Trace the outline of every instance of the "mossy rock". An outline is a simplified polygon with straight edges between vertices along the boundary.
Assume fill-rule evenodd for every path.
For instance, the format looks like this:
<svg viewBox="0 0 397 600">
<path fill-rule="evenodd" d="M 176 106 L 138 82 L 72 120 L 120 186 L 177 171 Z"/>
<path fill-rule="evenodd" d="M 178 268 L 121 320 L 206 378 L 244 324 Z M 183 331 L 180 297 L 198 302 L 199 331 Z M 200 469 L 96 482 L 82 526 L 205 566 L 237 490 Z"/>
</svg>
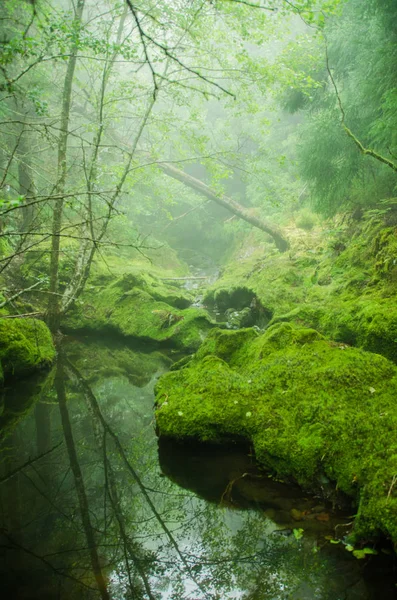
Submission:
<svg viewBox="0 0 397 600">
<path fill-rule="evenodd" d="M 97 276 L 92 279 L 93 288 L 95 289 L 96 285 L 111 284 L 116 284 L 118 288 L 127 294 L 134 293 L 139 289 L 149 294 L 153 299 L 168 304 L 173 307 L 183 309 L 189 307 L 193 301 L 193 297 L 190 293 L 176 285 L 169 285 L 159 279 L 149 272 L 141 269 L 133 268 L 120 277 L 116 278 L 108 273 L 104 275 Z"/>
<path fill-rule="evenodd" d="M 220 279 L 213 284 L 206 293 L 205 301 L 213 302 L 216 297 L 231 299 L 237 289 L 250 291 L 271 317 L 270 325 L 281 322 L 289 322 L 301 326 L 314 328 L 332 339 L 378 353 L 397 363 L 397 312 L 395 300 L 397 289 L 397 229 L 395 222 L 391 224 L 386 204 L 384 209 L 367 212 L 359 223 L 346 218 L 343 226 L 337 226 L 337 230 L 327 230 L 321 233 L 321 241 L 312 233 L 304 234 L 305 243 L 301 244 L 291 236 L 297 232 L 290 231 L 291 250 L 281 255 L 258 249 L 246 258 L 241 248 L 239 254 L 245 257 L 240 259 L 235 256 L 233 262 L 225 268 Z M 393 215 L 397 214 L 392 205 Z"/>
<path fill-rule="evenodd" d="M 44 322 L 36 319 L 27 319 L 23 318 L 7 319 L 0 319 L 0 359 L 5 379 L 9 376 L 24 375 L 51 364 L 55 356 L 55 350 L 50 332 Z"/>
<path fill-rule="evenodd" d="M 214 326 L 206 310 L 195 308 L 190 308 L 182 310 L 158 300 L 150 293 L 138 285 L 136 277 L 130 274 L 122 277 L 105 286 L 90 286 L 83 295 L 82 299 L 65 318 L 63 326 L 66 331 L 80 331 L 101 333 L 105 331 L 126 338 L 131 338 L 147 342 L 166 343 L 179 348 L 194 350 L 198 348 L 207 333 Z M 153 292 L 153 287 L 149 290 Z"/>
<path fill-rule="evenodd" d="M 397 440 L 395 434 L 397 423 L 397 367 L 382 356 L 328 341 L 315 330 L 300 328 L 288 323 L 281 323 L 270 327 L 262 336 L 244 331 L 212 332 L 197 355 L 182 369 L 168 373 L 160 378 L 156 390 L 156 417 L 159 433 L 167 437 L 218 442 L 242 437 L 253 444 L 258 461 L 283 477 L 292 477 L 306 488 L 320 492 L 323 479 L 333 482 L 334 488 L 350 496 L 357 509 L 355 535 L 365 539 L 382 533 L 391 537 L 397 545 L 397 489 L 389 489 L 397 470 Z M 231 353 L 224 350 L 226 340 Z"/>
<path fill-rule="evenodd" d="M 236 330 L 227 330 L 213 329 L 209 334 L 199 349 L 196 354 L 196 360 L 204 359 L 207 355 L 214 355 L 229 363 L 234 364 L 235 356 L 248 341 L 255 339 L 259 335 L 255 329 L 249 328 Z"/>
</svg>

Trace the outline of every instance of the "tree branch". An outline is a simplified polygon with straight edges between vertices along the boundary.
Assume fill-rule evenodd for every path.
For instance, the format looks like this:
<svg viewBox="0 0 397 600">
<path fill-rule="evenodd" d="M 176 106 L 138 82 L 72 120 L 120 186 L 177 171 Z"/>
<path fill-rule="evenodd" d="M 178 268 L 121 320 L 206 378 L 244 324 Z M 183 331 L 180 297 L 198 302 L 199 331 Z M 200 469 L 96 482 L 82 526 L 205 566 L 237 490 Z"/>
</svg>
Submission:
<svg viewBox="0 0 397 600">
<path fill-rule="evenodd" d="M 331 70 L 329 63 L 328 48 L 326 38 L 325 41 L 326 68 L 336 94 L 336 95 L 341 116 L 341 123 L 343 128 L 346 133 L 353 141 L 363 155 L 367 155 L 372 157 L 378 161 L 390 167 L 393 171 L 397 172 L 397 164 L 380 154 L 374 150 L 366 148 L 345 123 L 345 113 L 337 85 Z"/>
<path fill-rule="evenodd" d="M 4 483 L 20 472 L 27 467 L 40 460 L 40 459 L 56 450 L 57 448 L 63 444 L 63 440 L 50 449 L 32 459 L 30 459 L 18 467 L 14 469 L 1 478 L 0 479 L 0 484 Z"/>
</svg>

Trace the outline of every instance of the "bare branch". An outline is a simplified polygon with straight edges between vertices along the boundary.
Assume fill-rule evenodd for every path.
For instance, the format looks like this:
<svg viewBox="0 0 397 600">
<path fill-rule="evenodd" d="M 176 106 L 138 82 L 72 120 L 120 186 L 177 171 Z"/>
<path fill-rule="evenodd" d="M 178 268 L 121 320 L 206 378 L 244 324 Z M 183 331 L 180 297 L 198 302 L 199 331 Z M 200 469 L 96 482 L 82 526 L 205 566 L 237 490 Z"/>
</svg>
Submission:
<svg viewBox="0 0 397 600">
<path fill-rule="evenodd" d="M 42 283 L 41 281 L 36 282 L 36 283 L 25 289 L 21 290 L 17 293 L 16 293 L 12 296 L 1 303 L 0 304 L 0 309 L 4 307 L 7 304 L 11 302 L 15 299 L 17 298 L 24 293 L 25 293 L 33 289 Z"/>
<path fill-rule="evenodd" d="M 260 4 L 256 4 L 249 2 L 245 0 L 222 0 L 223 2 L 227 1 L 231 2 L 235 4 L 240 4 L 245 5 L 251 8 L 254 8 L 272 12 L 277 12 L 278 9 L 274 7 L 265 6 Z"/>
<path fill-rule="evenodd" d="M 43 453 L 33 458 L 28 460 L 24 463 L 18 467 L 14 469 L 1 478 L 0 479 L 0 484 L 4 483 L 10 479 L 18 473 L 22 471 L 27 467 L 38 461 L 45 456 L 51 453 L 63 444 L 63 440 L 50 449 Z"/>
<path fill-rule="evenodd" d="M 154 98 L 156 95 L 158 86 L 157 79 L 158 75 L 155 71 L 147 51 L 147 40 L 154 46 L 162 51 L 165 56 L 182 67 L 185 70 L 193 74 L 200 79 L 208 84 L 217 88 L 226 94 L 234 98 L 236 98 L 234 94 L 216 82 L 209 79 L 197 70 L 190 67 L 179 59 L 175 54 L 171 52 L 169 48 L 157 41 L 145 31 L 143 29 L 138 16 L 138 9 L 132 4 L 131 0 L 126 0 L 132 14 L 137 25 L 144 52 L 145 58 L 152 73 L 154 84 Z"/>
<path fill-rule="evenodd" d="M 366 148 L 345 123 L 345 113 L 337 85 L 329 64 L 329 60 L 327 42 L 325 38 L 326 67 L 336 95 L 341 115 L 341 123 L 343 128 L 346 133 L 353 141 L 359 149 L 362 154 L 370 156 L 381 162 L 389 167 L 394 171 L 397 172 L 397 164 L 380 154 L 374 150 Z"/>
</svg>

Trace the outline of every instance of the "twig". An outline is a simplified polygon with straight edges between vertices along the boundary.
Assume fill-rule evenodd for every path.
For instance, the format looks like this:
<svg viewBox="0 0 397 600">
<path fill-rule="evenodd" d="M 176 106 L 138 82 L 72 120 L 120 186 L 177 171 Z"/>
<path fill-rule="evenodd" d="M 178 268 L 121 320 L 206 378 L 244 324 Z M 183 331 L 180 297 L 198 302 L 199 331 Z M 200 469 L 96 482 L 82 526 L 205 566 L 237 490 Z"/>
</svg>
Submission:
<svg viewBox="0 0 397 600">
<path fill-rule="evenodd" d="M 345 122 L 345 113 L 339 93 L 336 83 L 331 71 L 329 64 L 329 60 L 327 42 L 325 37 L 325 45 L 326 65 L 327 71 L 335 91 L 341 115 L 341 123 L 343 128 L 346 133 L 353 141 L 359 149 L 362 154 L 370 156 L 383 163 L 390 167 L 393 171 L 397 172 L 397 164 L 373 150 L 364 147 L 360 140 L 356 137 L 349 127 L 348 128 Z"/>
<path fill-rule="evenodd" d="M 151 42 L 154 46 L 162 51 L 167 58 L 176 63 L 188 72 L 193 74 L 200 79 L 208 84 L 217 88 L 224 93 L 234 98 L 236 97 L 234 94 L 216 82 L 209 79 L 205 76 L 201 74 L 198 70 L 191 68 L 180 60 L 177 56 L 170 51 L 168 47 L 160 43 L 143 30 L 137 12 L 137 8 L 132 4 L 131 0 L 126 0 L 137 26 L 143 48 L 146 61 L 151 71 L 154 84 L 154 89 L 153 98 L 156 99 L 158 87 L 157 79 L 158 75 L 155 71 L 151 62 L 150 61 L 147 50 L 147 41 Z"/>
<path fill-rule="evenodd" d="M 0 303 L 0 309 L 4 307 L 7 304 L 11 302 L 15 299 L 17 298 L 24 293 L 25 293 L 33 289 L 42 283 L 43 282 L 39 281 L 27 288 L 20 291 L 4 301 L 5 302 Z"/>
<path fill-rule="evenodd" d="M 51 453 L 64 443 L 61 441 L 50 449 L 32 459 L 30 459 L 20 466 L 14 469 L 0 479 L 0 484 L 4 483 L 10 479 L 22 470 L 36 462 L 45 456 Z"/>
<path fill-rule="evenodd" d="M 41 316 L 45 313 L 41 312 L 30 312 L 32 313 L 28 313 L 13 315 L 0 315 L 0 319 L 4 319 L 9 318 L 7 319 L 18 318 L 25 318 L 35 316 Z"/>
<path fill-rule="evenodd" d="M 394 475 L 392 479 L 392 481 L 387 495 L 386 504 L 389 501 L 393 488 L 397 481 L 397 475 Z"/>
</svg>

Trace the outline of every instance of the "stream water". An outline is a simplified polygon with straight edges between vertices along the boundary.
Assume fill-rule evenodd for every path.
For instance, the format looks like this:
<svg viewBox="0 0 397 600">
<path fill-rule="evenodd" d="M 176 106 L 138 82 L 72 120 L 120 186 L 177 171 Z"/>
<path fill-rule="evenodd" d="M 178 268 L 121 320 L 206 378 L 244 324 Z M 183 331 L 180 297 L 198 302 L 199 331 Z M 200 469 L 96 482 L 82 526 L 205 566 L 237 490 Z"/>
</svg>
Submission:
<svg viewBox="0 0 397 600">
<path fill-rule="evenodd" d="M 67 357 L 63 369 L 14 384 L 6 389 L 0 423 L 2 431 L 0 485 L 0 565 L 2 598 L 30 600 L 100 598 L 93 571 L 92 544 L 86 530 L 90 529 L 111 599 L 152 598 L 159 600 L 243 599 L 248 600 L 360 600 L 395 598 L 392 555 L 383 552 L 359 561 L 341 544 L 332 544 L 330 539 L 348 529 L 349 515 L 332 509 L 320 499 L 308 497 L 296 487 L 277 482 L 257 469 L 249 448 L 184 445 L 156 439 L 153 417 L 153 388 L 157 377 L 169 367 L 170 356 L 156 351 L 137 350 L 112 342 L 69 340 L 64 344 Z"/>
</svg>

